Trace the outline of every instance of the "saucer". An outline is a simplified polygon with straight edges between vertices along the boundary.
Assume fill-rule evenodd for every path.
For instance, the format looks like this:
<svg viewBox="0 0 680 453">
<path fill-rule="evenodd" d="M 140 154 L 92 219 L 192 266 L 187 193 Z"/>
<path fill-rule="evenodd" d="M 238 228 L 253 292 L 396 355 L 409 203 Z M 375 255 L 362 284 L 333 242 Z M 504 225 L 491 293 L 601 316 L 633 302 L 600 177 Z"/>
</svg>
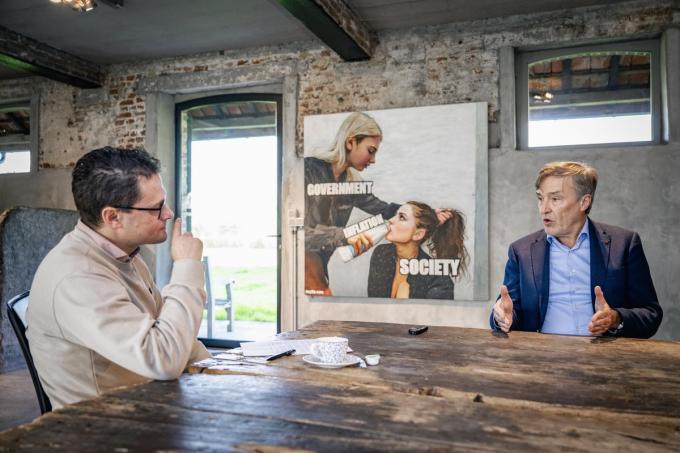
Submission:
<svg viewBox="0 0 680 453">
<path fill-rule="evenodd" d="M 321 359 L 316 356 L 310 354 L 303 356 L 303 360 L 308 363 L 319 367 L 332 369 L 335 368 L 340 368 L 359 364 L 361 359 L 359 357 L 351 355 L 347 355 L 345 361 L 336 363 L 322 362 Z"/>
</svg>

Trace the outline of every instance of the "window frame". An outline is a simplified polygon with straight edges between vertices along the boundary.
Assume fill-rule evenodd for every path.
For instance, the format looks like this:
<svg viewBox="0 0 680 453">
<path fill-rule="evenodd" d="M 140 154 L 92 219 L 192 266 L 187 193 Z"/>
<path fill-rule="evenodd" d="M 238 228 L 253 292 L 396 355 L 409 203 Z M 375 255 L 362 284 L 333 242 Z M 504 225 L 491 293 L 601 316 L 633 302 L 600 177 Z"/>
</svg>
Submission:
<svg viewBox="0 0 680 453">
<path fill-rule="evenodd" d="M 661 88 L 661 67 L 660 60 L 661 46 L 660 39 L 631 40 L 609 43 L 593 44 L 537 50 L 516 50 L 515 61 L 515 70 L 516 92 L 515 106 L 517 118 L 516 124 L 517 146 L 519 150 L 538 151 L 569 149 L 583 149 L 656 145 L 661 144 L 662 134 Z M 564 145 L 533 147 L 528 147 L 528 68 L 529 64 L 542 60 L 586 52 L 613 52 L 625 52 L 638 51 L 651 53 L 650 64 L 650 93 L 652 124 L 652 141 L 593 143 L 574 145 Z"/>
<path fill-rule="evenodd" d="M 175 165 L 174 188 L 174 208 L 176 213 L 181 216 L 182 210 L 182 142 L 181 119 L 182 112 L 196 107 L 222 103 L 250 101 L 267 101 L 276 103 L 277 164 L 277 184 L 278 188 L 277 199 L 278 210 L 276 231 L 277 241 L 277 294 L 276 307 L 277 311 L 276 330 L 277 334 L 282 332 L 282 237 L 282 228 L 283 163 L 284 156 L 283 152 L 284 136 L 283 111 L 284 95 L 279 93 L 253 92 L 246 92 L 242 93 L 230 93 L 207 95 L 203 97 L 193 97 L 187 100 L 176 99 L 174 103 L 174 157 Z M 229 349 L 239 347 L 241 343 L 253 340 L 238 340 L 202 337 L 197 337 L 207 348 L 225 348 Z M 190 223 L 187 231 L 191 231 Z"/>
<path fill-rule="evenodd" d="M 0 173 L 0 177 L 4 177 L 8 175 L 23 175 L 36 173 L 38 171 L 39 141 L 39 99 L 37 95 L 12 99 L 4 99 L 0 100 L 0 109 L 5 109 L 13 107 L 23 107 L 27 106 L 29 110 L 30 131 L 27 137 L 27 141 L 15 144 L 11 144 L 0 151 L 5 152 L 17 152 L 26 151 L 26 147 L 22 147 L 23 143 L 27 143 L 30 154 L 30 166 L 28 172 L 14 173 Z"/>
</svg>

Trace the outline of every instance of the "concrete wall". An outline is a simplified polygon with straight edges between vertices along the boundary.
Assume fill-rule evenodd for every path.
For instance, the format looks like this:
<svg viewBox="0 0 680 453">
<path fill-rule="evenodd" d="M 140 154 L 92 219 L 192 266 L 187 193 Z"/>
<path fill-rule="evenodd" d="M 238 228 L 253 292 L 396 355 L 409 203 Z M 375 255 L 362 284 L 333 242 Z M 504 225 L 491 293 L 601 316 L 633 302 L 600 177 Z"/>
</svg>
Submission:
<svg viewBox="0 0 680 453">
<path fill-rule="evenodd" d="M 284 180 L 282 215 L 284 219 L 283 300 L 284 330 L 320 319 L 354 319 L 479 327 L 485 327 L 491 301 L 429 305 L 393 303 L 367 304 L 360 300 L 337 302 L 316 302 L 301 294 L 301 277 L 295 282 L 300 299 L 295 322 L 293 306 L 292 238 L 285 215 L 291 210 L 303 211 L 302 170 L 303 116 L 324 113 L 467 102 L 487 102 L 489 106 L 489 240 L 490 283 L 493 293 L 501 281 L 507 246 L 513 239 L 540 228 L 532 188 L 535 172 L 543 163 L 557 159 L 580 159 L 593 163 L 602 175 L 592 218 L 640 231 L 665 316 L 658 338 L 680 338 L 680 290 L 672 284 L 680 268 L 680 251 L 673 245 L 680 240 L 679 144 L 629 148 L 623 147 L 537 152 L 514 151 L 505 139 L 501 147 L 502 125 L 511 123 L 501 102 L 507 103 L 507 90 L 502 97 L 499 86 L 508 84 L 507 74 L 502 80 L 501 57 L 508 47 L 526 48 L 658 36 L 668 28 L 680 26 L 680 12 L 672 1 L 637 1 L 624 4 L 395 31 L 381 34 L 372 60 L 347 64 L 317 42 L 299 42 L 286 45 L 198 55 L 111 67 L 104 89 L 81 90 L 38 78 L 0 84 L 0 99 L 16 98 L 18 94 L 38 91 L 41 101 L 39 173 L 25 177 L 0 177 L 0 209 L 16 203 L 37 206 L 70 207 L 68 171 L 78 157 L 93 147 L 108 144 L 123 146 L 145 145 L 156 154 L 165 155 L 172 150 L 156 149 L 155 131 L 163 125 L 147 123 L 158 103 L 148 103 L 157 89 L 171 78 L 176 93 L 199 93 L 232 86 L 267 84 L 283 75 L 296 81 L 297 101 L 283 116 L 295 128 L 295 140 L 283 150 Z M 669 106 L 677 116 L 678 105 Z"/>
</svg>

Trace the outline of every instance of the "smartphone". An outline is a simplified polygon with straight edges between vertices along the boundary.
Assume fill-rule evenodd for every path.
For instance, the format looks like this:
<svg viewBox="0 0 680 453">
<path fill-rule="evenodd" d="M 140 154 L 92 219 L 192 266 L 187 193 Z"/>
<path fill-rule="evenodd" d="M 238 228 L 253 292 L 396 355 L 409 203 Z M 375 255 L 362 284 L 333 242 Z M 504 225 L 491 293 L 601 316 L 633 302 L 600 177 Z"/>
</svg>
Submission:
<svg viewBox="0 0 680 453">
<path fill-rule="evenodd" d="M 413 326 L 408 329 L 408 333 L 411 335 L 418 335 L 423 333 L 427 331 L 428 330 L 428 326 Z"/>
</svg>

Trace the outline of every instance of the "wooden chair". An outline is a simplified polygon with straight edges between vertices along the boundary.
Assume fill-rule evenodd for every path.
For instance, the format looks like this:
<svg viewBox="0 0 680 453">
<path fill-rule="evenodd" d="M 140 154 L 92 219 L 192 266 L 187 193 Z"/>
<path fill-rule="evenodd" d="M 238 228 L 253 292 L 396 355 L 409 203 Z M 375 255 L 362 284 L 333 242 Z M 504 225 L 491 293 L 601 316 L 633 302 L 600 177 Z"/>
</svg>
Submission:
<svg viewBox="0 0 680 453">
<path fill-rule="evenodd" d="M 36 392 L 41 412 L 43 414 L 52 410 L 51 403 L 41 384 L 38 374 L 33 361 L 26 335 L 27 322 L 26 319 L 26 312 L 29 301 L 29 290 L 7 301 L 7 316 L 14 331 L 28 367 Z"/>
<path fill-rule="evenodd" d="M 233 318 L 232 286 L 235 284 L 235 280 L 230 279 L 225 283 L 226 297 L 225 299 L 218 299 L 213 296 L 212 289 L 212 285 L 213 279 L 208 257 L 206 255 L 202 260 L 205 278 L 205 288 L 207 296 L 207 338 L 213 338 L 213 324 L 216 307 L 224 307 L 228 319 L 227 332 L 232 332 L 234 323 Z"/>
</svg>

